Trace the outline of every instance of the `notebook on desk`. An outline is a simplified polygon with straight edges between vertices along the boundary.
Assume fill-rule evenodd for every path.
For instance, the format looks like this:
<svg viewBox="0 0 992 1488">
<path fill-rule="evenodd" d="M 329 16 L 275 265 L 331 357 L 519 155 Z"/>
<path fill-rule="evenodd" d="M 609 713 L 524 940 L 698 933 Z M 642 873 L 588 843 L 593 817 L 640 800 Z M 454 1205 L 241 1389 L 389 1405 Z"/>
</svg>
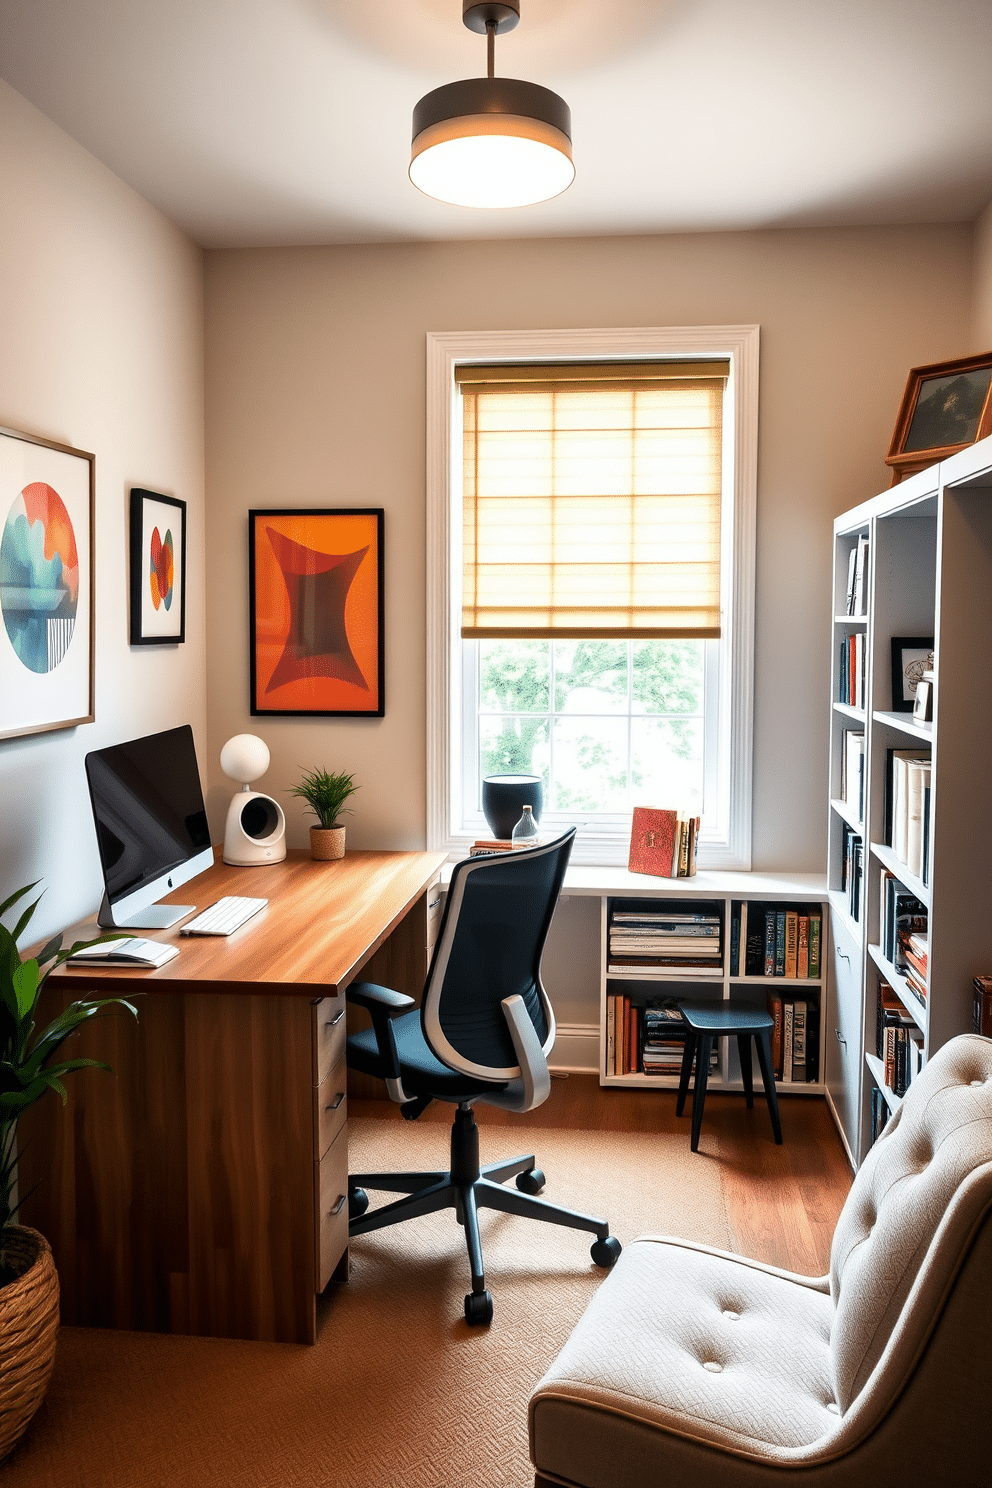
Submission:
<svg viewBox="0 0 992 1488">
<path fill-rule="evenodd" d="M 80 948 L 67 959 L 67 965 L 132 965 L 158 968 L 178 955 L 178 947 L 173 944 L 129 936 L 113 941 L 108 941 Z"/>
</svg>

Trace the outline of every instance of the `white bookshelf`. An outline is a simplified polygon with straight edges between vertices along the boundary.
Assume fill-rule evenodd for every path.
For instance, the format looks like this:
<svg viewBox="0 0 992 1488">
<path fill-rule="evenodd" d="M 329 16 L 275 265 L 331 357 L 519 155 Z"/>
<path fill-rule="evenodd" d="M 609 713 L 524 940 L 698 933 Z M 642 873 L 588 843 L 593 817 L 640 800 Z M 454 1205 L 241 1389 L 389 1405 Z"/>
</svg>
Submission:
<svg viewBox="0 0 992 1488">
<path fill-rule="evenodd" d="M 972 1024 L 972 978 L 992 970 L 992 875 L 987 862 L 992 832 L 992 799 L 987 761 L 992 719 L 992 692 L 985 678 L 992 582 L 992 439 L 987 439 L 890 489 L 839 517 L 834 525 L 828 863 L 833 1027 L 823 1029 L 826 1093 L 855 1166 L 869 1148 L 872 1088 L 879 1088 L 890 1112 L 898 1108 L 898 1097 L 884 1085 L 884 1070 L 875 1050 L 878 981 L 888 981 L 923 1035 L 925 1057 Z M 894 749 L 930 750 L 929 870 L 926 883 L 897 855 L 887 833 L 887 751 Z M 917 997 L 883 951 L 881 870 L 885 869 L 928 909 L 927 1002 Z M 862 825 L 864 875 L 858 916 L 853 915 L 842 880 L 845 828 L 859 827 L 840 788 L 845 729 L 865 731 L 865 799 Z M 891 638 L 933 636 L 935 693 L 932 721 L 919 722 L 893 705 Z M 853 709 L 839 698 L 841 643 L 852 633 L 866 637 L 865 709 Z M 848 555 L 861 536 L 870 543 L 864 616 L 845 614 Z"/>
</svg>

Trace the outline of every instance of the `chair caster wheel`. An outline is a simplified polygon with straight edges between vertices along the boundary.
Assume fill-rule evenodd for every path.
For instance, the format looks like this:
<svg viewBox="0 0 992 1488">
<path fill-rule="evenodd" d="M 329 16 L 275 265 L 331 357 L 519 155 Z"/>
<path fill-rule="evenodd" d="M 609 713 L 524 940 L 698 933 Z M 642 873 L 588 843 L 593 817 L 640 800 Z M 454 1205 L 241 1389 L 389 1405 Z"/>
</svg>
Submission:
<svg viewBox="0 0 992 1488">
<path fill-rule="evenodd" d="M 593 1262 L 598 1266 L 608 1269 L 612 1267 L 622 1252 L 622 1247 L 618 1239 L 614 1236 L 608 1236 L 604 1239 L 599 1239 L 594 1242 L 590 1252 Z"/>
<path fill-rule="evenodd" d="M 518 1190 L 526 1194 L 537 1195 L 543 1190 L 546 1180 L 542 1170 L 535 1168 L 534 1169 L 518 1174 L 515 1180 Z"/>
<path fill-rule="evenodd" d="M 493 1307 L 491 1293 L 487 1290 L 481 1293 L 470 1293 L 466 1295 L 464 1306 L 466 1321 L 471 1326 L 481 1326 L 490 1324 L 493 1316 Z"/>
<path fill-rule="evenodd" d="M 369 1198 L 365 1190 L 361 1188 L 355 1188 L 349 1191 L 348 1204 L 349 1219 L 356 1219 L 365 1213 L 369 1206 Z"/>
</svg>

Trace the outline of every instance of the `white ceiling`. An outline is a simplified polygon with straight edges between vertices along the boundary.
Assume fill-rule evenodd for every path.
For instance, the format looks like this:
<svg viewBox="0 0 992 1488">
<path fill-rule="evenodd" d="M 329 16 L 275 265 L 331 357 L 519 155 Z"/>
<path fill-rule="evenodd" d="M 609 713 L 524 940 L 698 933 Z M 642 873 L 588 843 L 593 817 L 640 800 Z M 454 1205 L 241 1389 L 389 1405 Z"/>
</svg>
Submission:
<svg viewBox="0 0 992 1488">
<path fill-rule="evenodd" d="M 407 180 L 412 107 L 421 94 L 445 82 L 485 72 L 485 40 L 462 27 L 460 0 L 0 0 L 0 75 L 205 246 L 231 246 L 714 230 L 771 226 L 972 220 L 992 197 L 992 0 L 522 0 L 520 27 L 496 42 L 496 72 L 541 83 L 563 94 L 572 111 L 576 182 L 554 202 L 500 213 L 447 207 L 424 198 Z"/>
</svg>

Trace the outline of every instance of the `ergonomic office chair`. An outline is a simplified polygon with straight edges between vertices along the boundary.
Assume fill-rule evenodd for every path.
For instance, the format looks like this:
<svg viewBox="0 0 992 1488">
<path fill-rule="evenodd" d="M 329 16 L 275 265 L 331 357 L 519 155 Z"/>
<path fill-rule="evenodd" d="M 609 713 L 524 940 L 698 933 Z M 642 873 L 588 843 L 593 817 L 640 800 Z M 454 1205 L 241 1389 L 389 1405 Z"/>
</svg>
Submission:
<svg viewBox="0 0 992 1488">
<path fill-rule="evenodd" d="M 540 962 L 574 837 L 574 829 L 545 846 L 466 860 L 455 865 L 420 1009 L 411 997 L 367 982 L 348 987 L 347 998 L 370 1012 L 373 1027 L 348 1036 L 347 1065 L 385 1080 L 391 1098 L 402 1105 L 404 1116 L 415 1120 L 434 1098 L 455 1105 L 448 1170 L 419 1173 L 358 1174 L 349 1176 L 350 1237 L 453 1206 L 465 1230 L 473 1287 L 464 1300 L 469 1324 L 489 1324 L 493 1303 L 485 1282 L 477 1211 L 482 1206 L 593 1233 L 592 1259 L 599 1266 L 610 1268 L 622 1251 L 607 1222 L 537 1199 L 545 1180 L 532 1155 L 480 1167 L 478 1133 L 473 1110 L 476 1101 L 524 1113 L 544 1102 L 551 1088 L 546 1059 L 555 1039 L 554 1015 L 540 978 Z M 400 1193 L 405 1196 L 368 1213 L 367 1188 Z M 517 1191 L 504 1185 L 513 1176 Z"/>
</svg>

